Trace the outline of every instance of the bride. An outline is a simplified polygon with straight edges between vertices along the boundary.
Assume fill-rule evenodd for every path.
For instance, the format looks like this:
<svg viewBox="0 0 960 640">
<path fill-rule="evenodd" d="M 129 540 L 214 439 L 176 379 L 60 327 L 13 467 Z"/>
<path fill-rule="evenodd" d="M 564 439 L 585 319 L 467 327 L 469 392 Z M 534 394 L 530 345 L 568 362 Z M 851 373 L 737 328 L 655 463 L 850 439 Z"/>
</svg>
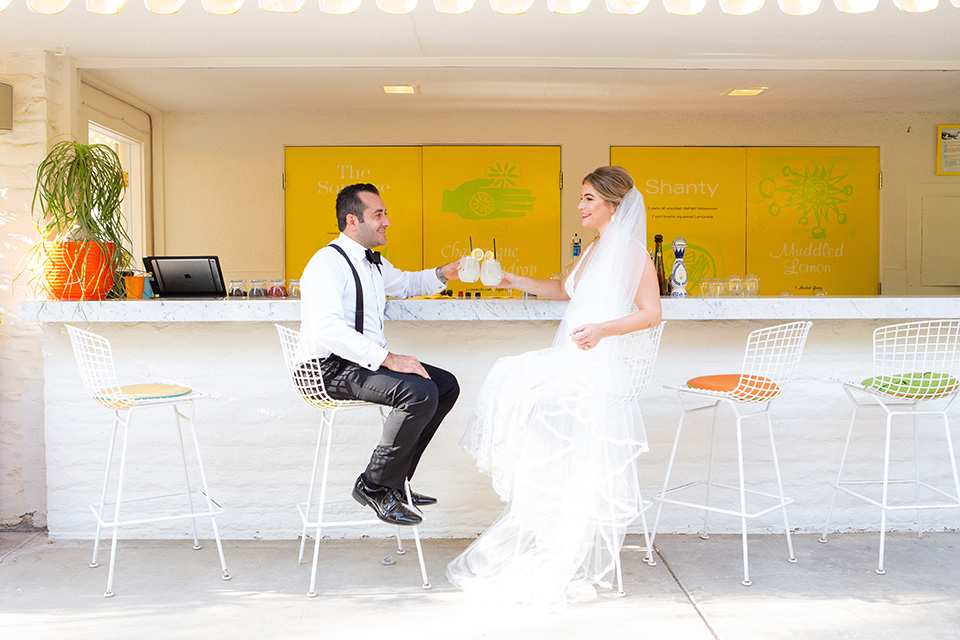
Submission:
<svg viewBox="0 0 960 640">
<path fill-rule="evenodd" d="M 467 591 L 495 601 L 531 603 L 556 608 L 597 597 L 594 585 L 609 587 L 626 528 L 639 513 L 639 495 L 635 459 L 648 448 L 636 405 L 616 406 L 608 401 L 628 384 L 616 337 L 660 324 L 661 310 L 656 273 L 645 247 L 647 211 L 629 173 L 621 167 L 599 167 L 583 179 L 580 206 L 583 226 L 600 233 L 564 280 L 543 280 L 505 273 L 499 287 L 517 288 L 545 299 L 571 299 L 551 348 L 499 359 L 483 384 L 461 445 L 476 458 L 479 469 L 492 475 L 493 488 L 507 506 L 497 520 L 447 567 L 449 582 Z"/>
</svg>

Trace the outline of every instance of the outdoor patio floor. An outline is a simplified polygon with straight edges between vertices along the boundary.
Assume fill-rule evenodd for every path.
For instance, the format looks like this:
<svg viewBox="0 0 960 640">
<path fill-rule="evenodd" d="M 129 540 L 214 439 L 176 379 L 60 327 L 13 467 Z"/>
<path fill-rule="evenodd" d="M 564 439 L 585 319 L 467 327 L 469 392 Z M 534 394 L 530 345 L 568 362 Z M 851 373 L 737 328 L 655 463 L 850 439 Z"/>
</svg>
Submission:
<svg viewBox="0 0 960 640">
<path fill-rule="evenodd" d="M 705 541 L 694 535 L 666 535 L 657 537 L 658 563 L 654 568 L 642 563 L 641 536 L 629 536 L 623 557 L 626 598 L 602 589 L 597 599 L 553 614 L 527 606 L 479 604 L 446 582 L 444 566 L 468 544 L 468 540 L 424 540 L 424 550 L 433 589 L 422 589 L 413 542 L 401 557 L 390 540 L 322 540 L 317 598 L 305 598 L 309 582 L 310 562 L 297 566 L 297 541 L 225 541 L 224 549 L 232 581 L 221 581 L 215 544 L 205 540 L 203 550 L 192 551 L 190 541 L 120 541 L 113 598 L 103 598 L 109 559 L 109 540 L 101 552 L 99 569 L 89 569 L 91 541 L 49 541 L 45 533 L 1 532 L 0 537 L 0 638 L 250 638 L 532 639 L 639 638 L 678 640 L 805 638 L 908 638 L 912 640 L 960 638 L 960 533 L 888 534 L 885 576 L 874 574 L 879 533 L 834 534 L 827 545 L 817 543 L 818 535 L 794 536 L 798 564 L 788 563 L 784 536 L 754 535 L 750 537 L 751 587 L 742 586 L 740 536 L 716 535 Z M 386 555 L 397 560 L 392 566 L 380 563 Z"/>
</svg>

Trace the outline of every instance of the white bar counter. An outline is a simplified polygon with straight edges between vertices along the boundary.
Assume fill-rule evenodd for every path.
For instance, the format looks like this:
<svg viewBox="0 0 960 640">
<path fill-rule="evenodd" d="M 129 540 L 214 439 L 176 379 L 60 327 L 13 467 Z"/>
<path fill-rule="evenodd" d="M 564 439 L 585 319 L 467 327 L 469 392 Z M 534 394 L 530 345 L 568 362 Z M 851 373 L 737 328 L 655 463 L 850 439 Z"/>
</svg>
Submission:
<svg viewBox="0 0 960 640">
<path fill-rule="evenodd" d="M 49 530 L 53 538 L 89 538 L 96 527 L 87 505 L 98 498 L 113 416 L 84 394 L 63 323 L 89 328 L 111 340 L 121 383 L 175 380 L 213 396 L 197 403 L 197 424 L 211 491 L 226 512 L 218 518 L 224 538 L 294 539 L 301 529 L 295 504 L 304 499 L 317 432 L 318 412 L 299 400 L 286 377 L 274 322 L 297 326 L 300 302 L 291 300 L 28 302 L 18 305 L 18 321 L 41 322 L 43 334 L 45 430 Z M 953 297 L 824 297 L 664 299 L 665 326 L 660 354 L 641 403 L 651 450 L 639 460 L 641 485 L 647 497 L 660 489 L 680 411 L 675 394 L 662 388 L 699 375 L 739 372 L 747 334 L 753 329 L 799 319 L 814 321 L 797 378 L 771 406 L 786 493 L 796 501 L 789 509 L 791 527 L 808 533 L 823 526 L 852 408 L 836 379 L 860 380 L 870 375 L 873 329 L 911 319 L 960 317 L 960 299 Z M 497 358 L 549 346 L 566 303 L 533 299 L 435 300 L 387 301 L 385 331 L 391 349 L 450 370 L 460 381 L 462 394 L 422 460 L 413 487 L 440 499 L 437 505 L 426 508 L 423 535 L 430 537 L 469 537 L 486 529 L 503 507 L 458 443 L 485 375 Z M 176 488 L 181 479 L 167 411 L 139 412 L 130 449 L 131 494 L 159 479 Z M 342 514 L 351 518 L 360 507 L 349 498 L 349 485 L 362 470 L 380 435 L 375 412 L 358 411 L 341 414 L 346 427 L 333 447 L 333 495 L 343 497 Z M 698 478 L 707 461 L 710 424 L 706 416 L 689 420 L 673 475 L 677 485 Z M 878 419 L 855 434 L 849 472 L 878 473 L 883 431 Z M 748 473 L 773 488 L 764 425 L 747 423 L 744 434 Z M 838 530 L 874 530 L 880 525 L 877 510 L 841 494 L 831 527 Z M 721 411 L 717 450 L 718 482 L 735 478 L 732 419 Z M 674 507 L 665 509 L 660 531 L 696 532 L 703 517 L 699 512 Z M 938 440 L 926 445 L 938 427 L 921 423 L 921 447 L 941 463 L 923 477 L 936 484 L 950 472 Z M 187 524 L 174 522 L 127 530 L 129 537 L 172 537 L 186 535 Z M 925 529 L 955 528 L 960 514 L 942 509 L 924 514 Z M 328 529 L 331 537 L 390 536 L 390 527 Z M 907 427 L 895 446 L 903 452 L 901 475 L 912 477 L 912 435 Z M 776 511 L 750 523 L 753 532 L 782 531 L 782 521 Z M 739 532 L 739 520 L 718 516 L 710 518 L 713 532 Z M 894 513 L 890 527 L 910 529 L 915 513 Z M 951 414 L 955 433 L 960 417 L 956 406 Z"/>
<path fill-rule="evenodd" d="M 950 297 L 827 297 L 671 298 L 662 300 L 664 320 L 831 319 L 912 319 L 956 317 L 960 312 L 960 298 Z M 25 302 L 18 305 L 19 320 L 50 323 L 71 322 L 278 322 L 299 321 L 299 300 L 283 299 L 248 300 L 155 300 L 140 301 L 68 302 Z M 560 320 L 567 302 L 531 299 L 415 299 L 387 301 L 385 313 L 387 321 L 469 321 Z"/>
</svg>

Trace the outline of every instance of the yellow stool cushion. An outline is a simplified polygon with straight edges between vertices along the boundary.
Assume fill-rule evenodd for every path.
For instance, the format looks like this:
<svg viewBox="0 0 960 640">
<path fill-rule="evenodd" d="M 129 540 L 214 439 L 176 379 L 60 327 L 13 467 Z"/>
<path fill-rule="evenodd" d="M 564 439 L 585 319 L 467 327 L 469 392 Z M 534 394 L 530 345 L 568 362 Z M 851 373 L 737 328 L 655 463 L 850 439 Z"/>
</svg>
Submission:
<svg viewBox="0 0 960 640">
<path fill-rule="evenodd" d="M 184 396 L 190 393 L 193 389 L 180 385 L 156 383 L 128 385 L 120 387 L 121 392 L 136 399 L 157 399 Z"/>
<path fill-rule="evenodd" d="M 697 377 L 688 381 L 686 386 L 696 389 L 726 393 L 732 393 L 740 384 L 742 376 L 747 387 L 746 393 L 738 393 L 737 395 L 752 399 L 760 399 L 771 398 L 779 394 L 779 387 L 772 381 L 766 378 L 758 376 L 743 376 L 739 374 L 722 374 Z"/>
</svg>

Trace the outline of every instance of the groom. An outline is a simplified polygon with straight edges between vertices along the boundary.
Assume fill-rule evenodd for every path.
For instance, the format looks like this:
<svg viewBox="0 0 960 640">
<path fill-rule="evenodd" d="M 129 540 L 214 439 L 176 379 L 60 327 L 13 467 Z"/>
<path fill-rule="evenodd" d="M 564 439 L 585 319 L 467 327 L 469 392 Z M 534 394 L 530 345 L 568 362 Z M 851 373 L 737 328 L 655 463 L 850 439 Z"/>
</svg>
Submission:
<svg viewBox="0 0 960 640">
<path fill-rule="evenodd" d="M 458 381 L 451 373 L 421 362 L 414 356 L 397 354 L 387 349 L 383 328 L 386 295 L 401 298 L 438 293 L 457 272 L 459 261 L 417 272 L 400 271 L 371 249 L 386 244 L 386 231 L 390 224 L 384 202 L 373 184 L 354 184 L 341 189 L 335 205 L 340 236 L 313 256 L 301 276 L 301 331 L 309 352 L 304 354 L 316 364 L 328 393 L 334 399 L 360 400 L 392 407 L 384 423 L 381 439 L 363 473 L 356 480 L 352 494 L 359 503 L 370 506 L 381 521 L 398 525 L 417 525 L 423 518 L 405 502 L 404 483 L 412 478 L 423 452 L 459 395 Z M 435 503 L 437 499 L 411 491 L 412 504 L 418 507 Z"/>
</svg>

